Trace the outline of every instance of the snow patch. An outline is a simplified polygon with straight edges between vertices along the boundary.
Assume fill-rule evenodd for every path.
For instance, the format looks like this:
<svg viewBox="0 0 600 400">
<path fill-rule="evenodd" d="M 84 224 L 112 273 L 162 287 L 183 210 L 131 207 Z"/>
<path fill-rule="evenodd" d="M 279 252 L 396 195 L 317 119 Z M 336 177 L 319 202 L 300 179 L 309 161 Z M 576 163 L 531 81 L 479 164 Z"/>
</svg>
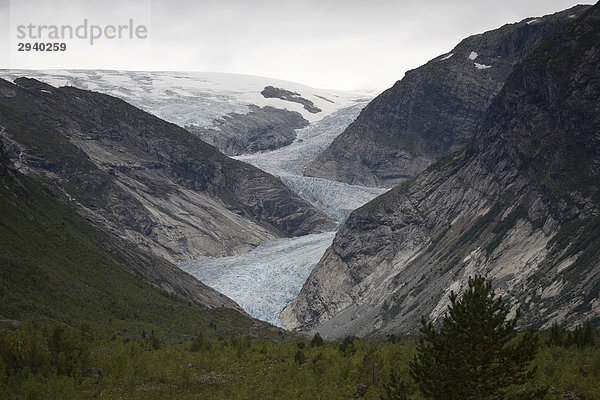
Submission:
<svg viewBox="0 0 600 400">
<path fill-rule="evenodd" d="M 479 70 L 481 70 L 491 68 L 491 66 L 478 63 L 474 63 L 475 67 Z"/>
<path fill-rule="evenodd" d="M 472 51 L 469 56 L 468 55 L 469 60 L 474 60 L 478 57 L 478 53 L 477 53 L 473 51 Z"/>
<path fill-rule="evenodd" d="M 455 54 L 453 53 L 451 53 L 447 55 L 440 59 L 440 61 L 448 60 L 450 58 Z"/>
<path fill-rule="evenodd" d="M 572 14 L 568 16 L 569 19 L 573 19 L 576 18 L 576 15 Z"/>
<path fill-rule="evenodd" d="M 535 18 L 535 19 L 530 20 L 526 22 L 528 25 L 533 24 L 539 22 L 539 19 Z"/>
<path fill-rule="evenodd" d="M 40 89 L 40 92 L 52 94 L 52 92 L 44 89 Z"/>
</svg>

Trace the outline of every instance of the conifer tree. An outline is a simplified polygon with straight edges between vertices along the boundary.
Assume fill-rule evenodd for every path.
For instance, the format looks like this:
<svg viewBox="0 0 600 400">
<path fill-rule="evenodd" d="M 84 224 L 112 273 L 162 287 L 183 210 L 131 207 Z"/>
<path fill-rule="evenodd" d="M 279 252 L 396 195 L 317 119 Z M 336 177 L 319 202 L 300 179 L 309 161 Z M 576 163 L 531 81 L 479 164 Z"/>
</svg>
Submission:
<svg viewBox="0 0 600 400">
<path fill-rule="evenodd" d="M 311 347 L 319 347 L 323 346 L 324 342 L 324 341 L 318 332 L 313 336 L 313 338 L 311 341 Z"/>
<path fill-rule="evenodd" d="M 405 383 L 401 380 L 400 375 L 396 369 L 391 369 L 389 377 L 389 382 L 383 385 L 383 390 L 380 396 L 380 400 L 407 400 L 407 395 L 408 389 Z"/>
<path fill-rule="evenodd" d="M 528 331 L 518 340 L 511 342 L 515 334 L 515 328 L 520 315 L 518 310 L 514 319 L 507 319 L 511 307 L 501 299 L 496 297 L 490 281 L 486 281 L 483 277 L 469 278 L 468 288 L 460 299 L 453 291 L 450 295 L 450 305 L 439 330 L 423 318 L 418 353 L 410 364 L 410 373 L 427 399 L 463 400 L 504 399 L 507 386 L 525 384 L 535 373 L 535 368 L 529 370 L 529 365 L 536 353 L 538 345 L 537 334 Z"/>
</svg>

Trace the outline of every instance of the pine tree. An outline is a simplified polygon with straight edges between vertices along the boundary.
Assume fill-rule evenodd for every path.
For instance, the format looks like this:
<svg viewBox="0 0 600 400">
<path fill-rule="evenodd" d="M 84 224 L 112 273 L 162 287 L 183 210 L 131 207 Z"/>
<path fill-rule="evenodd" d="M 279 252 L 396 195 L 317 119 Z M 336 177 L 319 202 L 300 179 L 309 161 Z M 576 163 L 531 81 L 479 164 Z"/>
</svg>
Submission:
<svg viewBox="0 0 600 400">
<path fill-rule="evenodd" d="M 380 396 L 381 400 L 407 400 L 407 395 L 408 389 L 405 383 L 400 379 L 400 375 L 397 370 L 393 369 L 390 372 L 389 382 L 383 385 L 383 390 Z"/>
<path fill-rule="evenodd" d="M 535 373 L 535 369 L 528 368 L 535 355 L 538 345 L 537 334 L 528 331 L 517 341 L 510 343 L 515 334 L 515 328 L 520 314 L 518 310 L 514 319 L 506 319 L 510 311 L 510 306 L 495 296 L 491 283 L 478 276 L 469 279 L 468 288 L 460 299 L 452 291 L 450 295 L 450 305 L 444 317 L 439 331 L 423 317 L 418 353 L 410 365 L 410 373 L 427 399 L 463 400 L 504 399 L 507 386 L 525 384 Z"/>
<path fill-rule="evenodd" d="M 555 321 L 551 327 L 549 334 L 549 343 L 552 345 L 559 346 L 563 346 L 565 343 L 565 338 L 564 331 Z"/>
</svg>

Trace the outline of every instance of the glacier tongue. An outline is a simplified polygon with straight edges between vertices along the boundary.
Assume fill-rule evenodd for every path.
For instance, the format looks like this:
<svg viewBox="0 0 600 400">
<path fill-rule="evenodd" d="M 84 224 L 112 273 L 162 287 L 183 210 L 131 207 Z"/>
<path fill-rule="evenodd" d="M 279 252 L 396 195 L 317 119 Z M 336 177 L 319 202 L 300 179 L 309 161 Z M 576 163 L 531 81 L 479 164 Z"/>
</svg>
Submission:
<svg viewBox="0 0 600 400">
<path fill-rule="evenodd" d="M 280 180 L 300 196 L 327 214 L 327 215 L 336 220 L 338 227 L 344 222 L 351 212 L 379 195 L 384 193 L 386 189 L 373 188 L 351 185 L 345 183 L 318 178 L 306 177 L 290 175 L 279 175 Z"/>
<path fill-rule="evenodd" d="M 253 317 L 281 326 L 279 314 L 282 310 L 298 293 L 314 267 L 333 239 L 335 232 L 320 233 L 293 238 L 277 239 L 264 244 L 246 254 L 222 258 L 215 258 L 193 261 L 180 264 L 180 268 L 198 278 L 206 284 L 235 300 L 239 304 Z"/>
<path fill-rule="evenodd" d="M 335 232 L 285 239 L 279 239 L 263 244 L 249 253 L 232 257 L 206 259 L 180 264 L 180 267 L 205 283 L 233 299 L 252 316 L 280 326 L 279 313 L 299 292 L 310 273 L 332 242 Z M 322 210 L 341 224 L 352 211 L 385 191 L 381 189 L 355 186 L 329 180 L 302 176 L 304 166 L 331 143 L 355 118 L 366 103 L 357 101 L 357 104 L 338 111 L 297 131 L 297 140 L 288 146 L 272 151 L 235 157 L 237 159 L 251 164 L 278 177 L 296 193 Z"/>
</svg>

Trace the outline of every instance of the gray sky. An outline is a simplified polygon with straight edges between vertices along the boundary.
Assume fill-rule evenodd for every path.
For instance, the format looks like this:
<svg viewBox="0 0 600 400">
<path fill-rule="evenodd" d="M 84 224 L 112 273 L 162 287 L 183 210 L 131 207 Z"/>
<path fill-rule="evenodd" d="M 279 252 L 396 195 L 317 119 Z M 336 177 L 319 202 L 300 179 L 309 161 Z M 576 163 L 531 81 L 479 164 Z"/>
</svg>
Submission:
<svg viewBox="0 0 600 400">
<path fill-rule="evenodd" d="M 532 16 L 539 16 L 562 10 L 583 2 L 568 0 L 417 0 L 198 0 L 111 0 L 102 2 L 55 0 L 0 0 L 2 54 L 0 68 L 62 68 L 209 71 L 243 73 L 285 79 L 322 88 L 349 89 L 385 89 L 402 77 L 405 71 L 416 67 L 454 47 L 462 38 Z M 53 53 L 17 52 L 17 25 L 81 24 L 84 18 L 100 26 L 125 23 L 132 19 L 135 23 L 147 25 L 150 33 L 147 40 L 99 40 L 92 47 L 86 40 L 69 40 L 67 51 Z"/>
</svg>

